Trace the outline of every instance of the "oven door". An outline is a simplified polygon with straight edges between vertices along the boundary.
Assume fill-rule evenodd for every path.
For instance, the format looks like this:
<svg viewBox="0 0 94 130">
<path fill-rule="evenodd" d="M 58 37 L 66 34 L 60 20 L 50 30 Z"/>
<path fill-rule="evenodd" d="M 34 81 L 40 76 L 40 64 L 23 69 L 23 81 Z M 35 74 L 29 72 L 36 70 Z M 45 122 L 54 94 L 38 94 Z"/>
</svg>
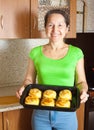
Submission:
<svg viewBox="0 0 94 130">
<path fill-rule="evenodd" d="M 85 120 L 84 125 L 84 130 L 94 130 L 94 88 L 93 87 L 89 89 L 89 98 L 87 102 L 85 104 L 85 115 L 84 122 Z"/>
</svg>

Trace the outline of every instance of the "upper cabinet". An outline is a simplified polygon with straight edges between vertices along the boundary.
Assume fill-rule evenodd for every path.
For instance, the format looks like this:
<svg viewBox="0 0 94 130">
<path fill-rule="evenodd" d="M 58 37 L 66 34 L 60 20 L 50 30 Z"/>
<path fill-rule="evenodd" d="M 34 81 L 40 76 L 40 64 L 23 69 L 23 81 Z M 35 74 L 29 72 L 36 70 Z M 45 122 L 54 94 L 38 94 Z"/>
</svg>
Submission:
<svg viewBox="0 0 94 130">
<path fill-rule="evenodd" d="M 30 38 L 30 0 L 15 0 L 17 1 L 13 0 L 0 0 L 0 38 Z"/>
<path fill-rule="evenodd" d="M 44 26 L 41 23 L 41 18 L 43 18 L 43 15 L 41 14 L 45 14 L 47 10 L 56 6 L 57 7 L 68 9 L 70 14 L 70 30 L 67 37 L 72 38 L 76 37 L 76 0 L 15 0 L 17 1 L 11 0 L 0 0 L 0 38 L 3 39 L 8 38 L 6 39 L 19 38 L 46 38 L 45 31 L 46 30 L 42 29 L 40 25 Z"/>
<path fill-rule="evenodd" d="M 67 36 L 69 38 L 75 38 L 76 36 L 76 0 L 31 0 L 31 38 L 46 38 L 45 30 L 43 26 L 44 26 L 43 20 L 44 22 L 44 17 L 46 13 L 49 9 L 56 8 L 62 8 L 67 11 L 68 11 L 68 12 L 70 15 L 70 28 L 69 32 Z"/>
</svg>

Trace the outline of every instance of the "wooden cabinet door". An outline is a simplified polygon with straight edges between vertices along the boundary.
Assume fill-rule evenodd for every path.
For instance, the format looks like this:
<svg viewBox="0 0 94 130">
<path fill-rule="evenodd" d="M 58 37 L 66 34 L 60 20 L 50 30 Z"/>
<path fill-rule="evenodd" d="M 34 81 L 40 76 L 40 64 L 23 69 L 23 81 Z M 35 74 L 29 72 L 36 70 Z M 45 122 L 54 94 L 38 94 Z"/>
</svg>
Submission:
<svg viewBox="0 0 94 130">
<path fill-rule="evenodd" d="M 0 38 L 29 38 L 30 36 L 30 0 L 0 0 Z"/>
<path fill-rule="evenodd" d="M 0 130 L 3 130 L 3 123 L 2 118 L 3 120 L 2 116 L 2 113 L 0 113 Z"/>
<path fill-rule="evenodd" d="M 20 110 L 16 110 L 5 112 L 3 113 L 4 125 L 4 130 L 31 130 L 31 120 L 32 110 L 30 109 L 18 109 Z"/>
<path fill-rule="evenodd" d="M 83 104 L 81 104 L 79 110 L 78 108 L 77 113 L 78 125 L 78 130 L 84 130 L 84 109 L 85 105 Z"/>
<path fill-rule="evenodd" d="M 31 38 L 46 38 L 46 36 L 45 31 L 39 31 L 38 26 L 38 0 L 31 0 Z M 76 0 L 70 0 L 70 6 L 69 4 L 70 8 L 70 28 L 69 32 L 67 36 L 67 38 L 75 38 L 76 36 Z"/>
</svg>

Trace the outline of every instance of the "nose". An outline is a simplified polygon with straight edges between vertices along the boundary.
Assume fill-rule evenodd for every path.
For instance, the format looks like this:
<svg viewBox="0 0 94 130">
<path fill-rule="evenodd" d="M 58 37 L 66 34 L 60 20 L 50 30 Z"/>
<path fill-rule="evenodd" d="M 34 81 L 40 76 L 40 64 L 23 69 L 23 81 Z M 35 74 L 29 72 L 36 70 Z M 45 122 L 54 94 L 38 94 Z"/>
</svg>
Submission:
<svg viewBox="0 0 94 130">
<path fill-rule="evenodd" d="M 58 28 L 55 24 L 53 27 L 53 32 L 55 32 L 59 29 Z"/>
</svg>

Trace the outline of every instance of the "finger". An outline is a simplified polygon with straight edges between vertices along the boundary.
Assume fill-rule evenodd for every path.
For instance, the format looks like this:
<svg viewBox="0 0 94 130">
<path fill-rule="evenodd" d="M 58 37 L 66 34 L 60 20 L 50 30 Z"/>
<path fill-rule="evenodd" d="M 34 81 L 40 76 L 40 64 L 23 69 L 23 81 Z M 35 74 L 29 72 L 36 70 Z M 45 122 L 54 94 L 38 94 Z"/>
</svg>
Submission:
<svg viewBox="0 0 94 130">
<path fill-rule="evenodd" d="M 16 93 L 16 96 L 20 99 L 19 89 Z"/>
<path fill-rule="evenodd" d="M 81 99 L 81 103 L 85 103 L 88 99 L 89 95 L 87 94 L 86 96 Z"/>
<path fill-rule="evenodd" d="M 80 99 L 84 99 L 82 98 L 87 97 L 88 99 L 89 96 L 90 95 L 85 92 L 83 92 L 80 97 Z"/>
</svg>

